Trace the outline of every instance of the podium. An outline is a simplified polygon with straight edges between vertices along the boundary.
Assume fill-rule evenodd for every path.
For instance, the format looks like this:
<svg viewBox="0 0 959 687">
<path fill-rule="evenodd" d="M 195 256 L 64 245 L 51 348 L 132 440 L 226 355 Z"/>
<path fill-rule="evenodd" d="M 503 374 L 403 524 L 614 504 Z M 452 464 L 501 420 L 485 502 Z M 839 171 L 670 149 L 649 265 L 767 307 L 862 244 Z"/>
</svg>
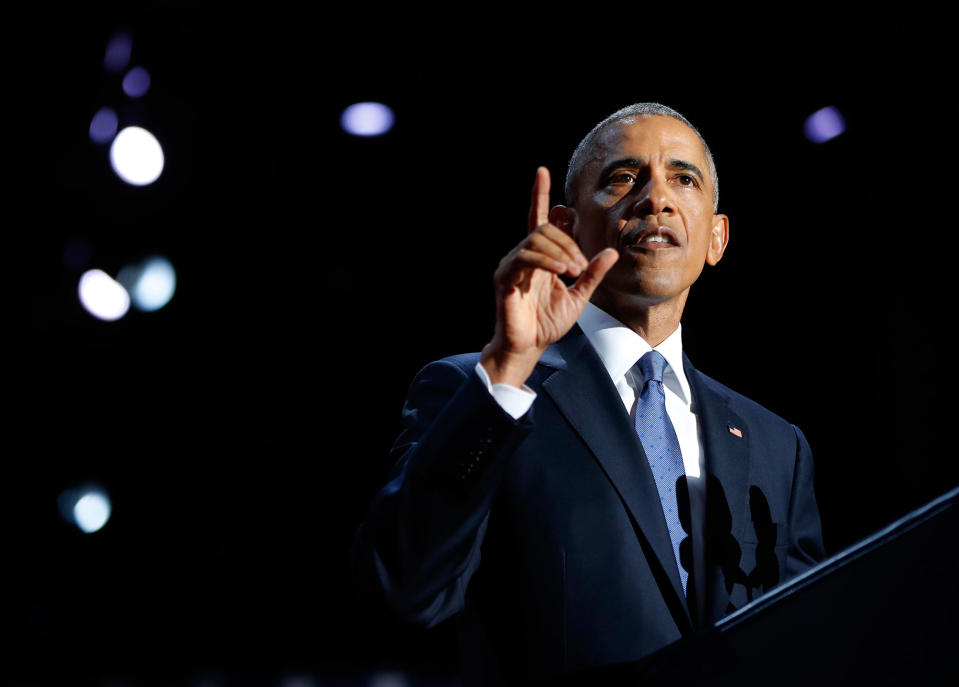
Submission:
<svg viewBox="0 0 959 687">
<path fill-rule="evenodd" d="M 774 589 L 720 621 L 714 628 L 669 646 L 639 662 L 608 667 L 562 680 L 564 685 L 631 685 L 736 687 L 796 685 L 896 685 L 959 684 L 959 486 L 871 536 Z"/>
</svg>

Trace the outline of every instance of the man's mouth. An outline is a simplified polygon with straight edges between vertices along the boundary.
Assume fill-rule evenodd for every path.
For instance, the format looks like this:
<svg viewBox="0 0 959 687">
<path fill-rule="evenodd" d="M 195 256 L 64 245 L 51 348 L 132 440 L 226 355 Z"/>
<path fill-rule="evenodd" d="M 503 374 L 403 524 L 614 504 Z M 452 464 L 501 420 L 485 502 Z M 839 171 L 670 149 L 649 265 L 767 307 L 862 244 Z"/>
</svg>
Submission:
<svg viewBox="0 0 959 687">
<path fill-rule="evenodd" d="M 623 246 L 628 250 L 660 250 L 680 246 L 677 234 L 667 226 L 651 224 L 641 224 L 624 234 L 622 240 Z"/>
</svg>

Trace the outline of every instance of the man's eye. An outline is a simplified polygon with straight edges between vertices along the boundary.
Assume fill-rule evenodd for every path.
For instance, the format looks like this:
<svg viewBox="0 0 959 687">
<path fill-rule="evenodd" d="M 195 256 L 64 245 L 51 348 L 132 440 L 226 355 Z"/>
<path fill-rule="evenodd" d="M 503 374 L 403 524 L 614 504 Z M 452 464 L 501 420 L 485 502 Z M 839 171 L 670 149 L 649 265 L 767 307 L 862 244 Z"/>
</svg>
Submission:
<svg viewBox="0 0 959 687">
<path fill-rule="evenodd" d="M 635 182 L 636 178 L 634 174 L 626 172 L 622 172 L 614 174 L 610 177 L 610 183 L 615 184 L 624 184 L 622 183 L 630 184 Z"/>
<path fill-rule="evenodd" d="M 685 174 L 677 175 L 677 179 L 681 185 L 686 186 L 695 186 L 697 183 L 695 177 Z"/>
</svg>

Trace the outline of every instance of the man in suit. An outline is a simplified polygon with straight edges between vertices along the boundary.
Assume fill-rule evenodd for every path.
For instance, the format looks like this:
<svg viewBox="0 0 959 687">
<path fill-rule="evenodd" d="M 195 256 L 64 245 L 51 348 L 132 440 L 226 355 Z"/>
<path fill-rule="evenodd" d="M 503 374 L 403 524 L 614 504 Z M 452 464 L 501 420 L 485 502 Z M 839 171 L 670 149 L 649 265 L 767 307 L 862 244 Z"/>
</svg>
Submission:
<svg viewBox="0 0 959 687">
<path fill-rule="evenodd" d="M 354 566 L 360 588 L 376 590 L 400 618 L 431 626 L 457 613 L 464 684 L 527 684 L 594 667 L 636 661 L 694 632 L 824 557 L 809 445 L 797 427 L 697 371 L 682 352 L 680 320 L 690 289 L 705 266 L 720 262 L 729 240 L 729 218 L 717 212 L 718 186 L 712 155 L 701 136 L 682 115 L 661 105 L 643 102 L 612 114 L 588 134 L 572 156 L 566 182 L 566 204 L 549 209 L 549 172 L 540 167 L 534 184 L 527 237 L 502 260 L 494 276 L 497 313 L 494 335 L 481 353 L 444 359 L 426 366 L 411 384 L 390 481 L 375 497 L 354 544 Z"/>
</svg>

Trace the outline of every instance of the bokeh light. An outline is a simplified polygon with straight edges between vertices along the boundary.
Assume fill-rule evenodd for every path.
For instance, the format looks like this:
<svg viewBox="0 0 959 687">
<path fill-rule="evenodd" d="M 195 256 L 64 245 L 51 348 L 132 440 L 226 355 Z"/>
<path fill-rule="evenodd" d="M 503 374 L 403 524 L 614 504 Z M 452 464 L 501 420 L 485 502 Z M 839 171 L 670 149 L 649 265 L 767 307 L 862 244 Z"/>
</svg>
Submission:
<svg viewBox="0 0 959 687">
<path fill-rule="evenodd" d="M 312 676 L 304 674 L 300 674 L 296 675 L 287 675 L 282 677 L 279 682 L 279 687 L 321 687 L 321 682 L 320 682 Z"/>
<path fill-rule="evenodd" d="M 84 533 L 94 533 L 103 527 L 109 519 L 111 514 L 111 504 L 106 495 L 101 493 L 91 492 L 80 497 L 74 506 L 73 513 L 76 524 Z"/>
<path fill-rule="evenodd" d="M 110 519 L 112 512 L 112 504 L 105 490 L 97 486 L 88 486 L 82 488 L 70 489 L 61 493 L 58 500 L 61 514 L 70 524 L 74 525 L 84 533 L 93 533 L 103 528 Z"/>
<path fill-rule="evenodd" d="M 87 311 L 96 318 L 106 321 L 114 321 L 123 317 L 130 308 L 130 298 L 125 288 L 119 283 L 100 269 L 92 269 L 83 273 L 80 278 L 78 290 L 80 302 Z"/>
<path fill-rule="evenodd" d="M 149 90 L 151 83 L 151 79 L 147 70 L 139 65 L 130 69 L 124 77 L 122 84 L 122 89 L 126 95 L 132 98 L 139 98 L 146 94 Z"/>
<path fill-rule="evenodd" d="M 341 125 L 345 131 L 355 136 L 366 137 L 378 136 L 387 133 L 393 126 L 395 118 L 392 110 L 386 105 L 376 102 L 362 102 L 351 105 L 344 110 L 341 116 Z"/>
<path fill-rule="evenodd" d="M 64 263 L 69 269 L 78 271 L 86 268 L 89 263 L 92 256 L 91 246 L 81 239 L 72 239 L 65 242 L 63 253 L 63 259 Z"/>
<path fill-rule="evenodd" d="M 112 36 L 108 42 L 104 57 L 104 66 L 109 72 L 118 73 L 124 70 L 129 63 L 132 51 L 132 37 L 129 33 L 123 32 L 118 32 Z"/>
<path fill-rule="evenodd" d="M 112 140 L 117 131 L 118 121 L 117 113 L 111 107 L 101 107 L 94 115 L 91 121 L 89 129 L 89 135 L 92 140 L 97 143 L 105 143 Z"/>
<path fill-rule="evenodd" d="M 838 136 L 844 132 L 846 127 L 844 117 L 838 109 L 832 106 L 828 106 L 816 111 L 807 118 L 804 125 L 804 133 L 809 140 L 815 143 L 823 143 Z"/>
<path fill-rule="evenodd" d="M 166 305 L 173 297 L 176 287 L 176 272 L 170 261 L 161 256 L 153 256 L 137 265 L 131 265 L 123 268 L 118 275 L 117 280 L 128 292 L 131 296 L 133 305 L 140 310 L 149 312 L 158 310 Z"/>
<path fill-rule="evenodd" d="M 369 687 L 412 687 L 413 683 L 409 677 L 402 672 L 394 671 L 381 671 L 373 674 L 370 679 L 369 683 Z"/>
<path fill-rule="evenodd" d="M 143 186 L 154 182 L 162 173 L 165 162 L 163 151 L 157 139 L 148 130 L 135 126 L 123 128 L 116 136 L 110 148 L 110 161 L 115 172 L 126 183 L 137 186 Z"/>
</svg>

